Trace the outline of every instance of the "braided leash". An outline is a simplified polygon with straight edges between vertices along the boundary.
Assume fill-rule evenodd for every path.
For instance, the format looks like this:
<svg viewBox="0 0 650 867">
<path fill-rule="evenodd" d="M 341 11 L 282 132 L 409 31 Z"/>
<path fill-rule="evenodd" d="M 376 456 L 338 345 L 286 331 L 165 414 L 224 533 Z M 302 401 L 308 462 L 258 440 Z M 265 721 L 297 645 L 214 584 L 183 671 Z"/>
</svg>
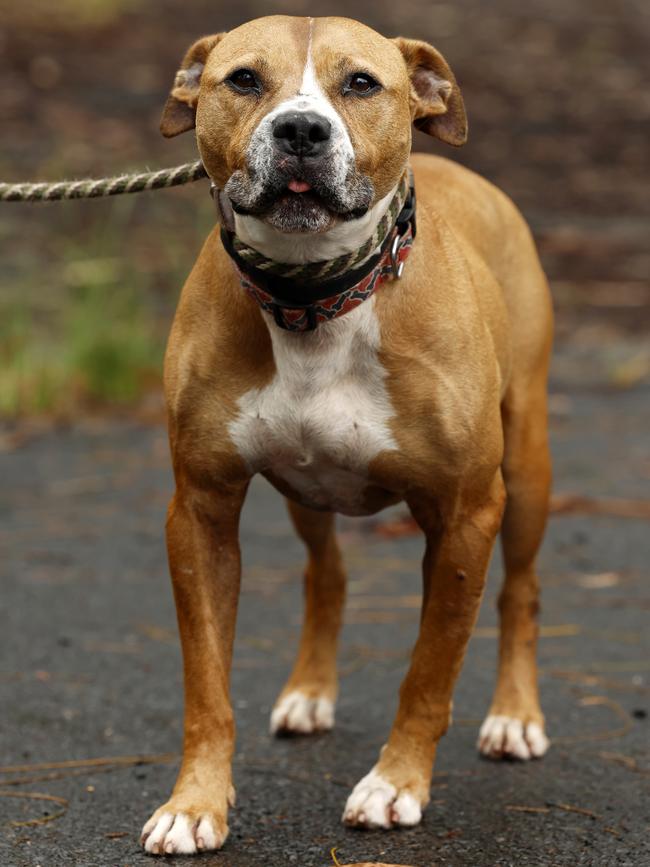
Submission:
<svg viewBox="0 0 650 867">
<path fill-rule="evenodd" d="M 0 183 L 0 202 L 29 202 L 102 197 L 179 186 L 209 177 L 202 163 L 198 161 L 171 168 L 134 174 L 124 174 L 113 178 L 93 179 L 47 183 Z"/>
</svg>

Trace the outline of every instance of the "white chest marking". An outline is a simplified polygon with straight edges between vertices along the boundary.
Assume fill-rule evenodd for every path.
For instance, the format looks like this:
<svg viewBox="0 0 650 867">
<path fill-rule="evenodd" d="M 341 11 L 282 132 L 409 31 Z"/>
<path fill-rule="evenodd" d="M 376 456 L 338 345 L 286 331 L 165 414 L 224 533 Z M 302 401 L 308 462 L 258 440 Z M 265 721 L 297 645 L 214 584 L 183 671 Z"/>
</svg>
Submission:
<svg viewBox="0 0 650 867">
<path fill-rule="evenodd" d="M 320 326 L 314 333 L 302 334 L 284 332 L 269 322 L 277 373 L 266 387 L 249 391 L 239 401 L 240 414 L 229 426 L 230 437 L 252 473 L 269 471 L 290 485 L 300 496 L 305 505 L 352 515 L 364 513 L 363 494 L 368 482 L 368 464 L 379 452 L 398 448 L 388 424 L 394 413 L 385 384 L 386 373 L 378 359 L 379 329 L 374 307 L 375 298 L 371 298 L 346 315 Z"/>
</svg>

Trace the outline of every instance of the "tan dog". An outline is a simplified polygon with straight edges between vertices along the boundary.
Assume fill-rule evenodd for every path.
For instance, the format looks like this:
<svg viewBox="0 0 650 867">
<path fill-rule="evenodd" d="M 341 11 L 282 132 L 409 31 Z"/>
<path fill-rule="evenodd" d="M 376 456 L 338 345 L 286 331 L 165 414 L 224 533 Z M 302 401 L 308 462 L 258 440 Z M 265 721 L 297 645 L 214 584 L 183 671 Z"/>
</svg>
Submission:
<svg viewBox="0 0 650 867">
<path fill-rule="evenodd" d="M 411 144 L 411 123 L 455 146 L 466 140 L 465 108 L 453 75 L 439 53 L 425 42 L 387 38 L 350 19 L 269 17 L 194 43 L 185 57 L 163 115 L 162 132 L 170 136 L 195 127 L 202 160 L 219 191 L 227 231 L 211 233 L 182 293 L 169 344 L 165 376 L 176 491 L 168 512 L 167 540 L 184 660 L 185 692 L 184 757 L 173 795 L 143 827 L 145 851 L 162 854 L 220 848 L 226 838 L 234 736 L 229 677 L 240 577 L 238 522 L 249 479 L 260 472 L 288 497 L 291 517 L 308 551 L 305 622 L 297 662 L 272 712 L 272 731 L 310 733 L 332 727 L 337 689 L 336 651 L 346 583 L 335 536 L 333 512 L 362 516 L 404 500 L 426 538 L 421 626 L 391 732 L 376 765 L 351 793 L 342 818 L 351 826 L 390 828 L 417 824 L 427 803 L 437 742 L 449 726 L 452 692 L 479 609 L 492 545 L 501 526 L 506 574 L 500 599 L 501 637 L 497 690 L 479 737 L 479 750 L 490 757 L 540 757 L 548 747 L 537 691 L 536 652 L 538 586 L 534 563 L 546 520 L 550 473 L 547 443 L 546 382 L 553 324 L 548 291 L 527 225 L 508 198 L 477 175 L 441 158 L 414 155 L 411 161 L 419 203 L 416 242 L 404 182 Z M 272 284 L 293 291 L 292 304 L 278 304 L 263 275 L 277 267 L 282 275 Z M 343 285 L 348 293 L 300 307 L 300 291 L 312 300 L 322 288 Z M 351 291 L 348 275 L 366 274 Z"/>
</svg>

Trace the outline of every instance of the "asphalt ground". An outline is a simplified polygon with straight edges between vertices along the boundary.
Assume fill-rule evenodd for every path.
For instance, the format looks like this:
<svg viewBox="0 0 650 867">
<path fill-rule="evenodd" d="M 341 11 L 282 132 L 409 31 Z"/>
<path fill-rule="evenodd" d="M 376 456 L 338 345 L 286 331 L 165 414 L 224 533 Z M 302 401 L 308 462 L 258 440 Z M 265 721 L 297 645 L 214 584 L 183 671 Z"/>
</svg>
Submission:
<svg viewBox="0 0 650 867">
<path fill-rule="evenodd" d="M 479 723 L 487 708 L 496 672 L 495 600 L 500 569 L 496 554 L 480 620 L 455 694 L 455 723 L 441 744 L 429 807 L 420 828 L 385 833 L 347 830 L 338 821 L 349 790 L 370 767 L 386 736 L 417 625 L 421 538 L 402 534 L 390 513 L 374 519 L 341 519 L 341 539 L 350 575 L 348 607 L 340 654 L 342 681 L 336 728 L 331 734 L 305 739 L 273 740 L 268 733 L 268 716 L 295 652 L 301 615 L 302 550 L 292 533 L 280 496 L 261 479 L 251 487 L 242 525 L 244 573 L 232 683 L 238 730 L 235 775 L 239 801 L 230 818 L 231 836 L 220 854 L 201 856 L 198 863 L 231 867 L 325 867 L 334 846 L 341 864 L 367 860 L 427 867 L 434 865 L 631 865 L 650 865 L 650 653 L 647 521 L 640 518 L 570 512 L 552 516 L 540 563 L 543 588 L 540 652 L 542 698 L 553 747 L 543 760 L 523 765 L 480 760 L 474 746 Z M 70 865 L 134 867 L 153 863 L 138 848 L 139 827 L 167 797 L 176 773 L 182 721 L 181 663 L 163 540 L 164 511 L 172 486 L 164 429 L 127 422 L 88 421 L 74 428 L 32 436 L 1 455 L 2 633 L 0 783 L 0 863 L 5 867 Z M 613 511 L 650 498 L 647 432 L 650 427 L 648 390 L 554 390 L 552 428 L 557 491 L 621 500 Z M 39 764 L 93 759 L 117 760 L 106 765 L 38 769 Z M 152 762 L 135 764 L 128 756 L 157 756 Z"/>
<path fill-rule="evenodd" d="M 540 564 L 543 584 L 541 686 L 553 748 L 541 763 L 496 765 L 478 758 L 473 745 L 495 681 L 495 602 L 500 570 L 496 555 L 480 620 L 455 696 L 455 724 L 440 746 L 431 803 L 420 828 L 390 833 L 346 831 L 338 821 L 349 790 L 372 764 L 388 730 L 418 622 L 420 538 L 389 535 L 399 524 L 341 520 L 341 536 L 350 573 L 350 597 L 341 650 L 342 685 L 335 732 L 310 740 L 272 740 L 267 733 L 269 711 L 291 665 L 300 623 L 302 554 L 278 497 L 263 481 L 252 487 L 243 522 L 244 576 L 233 677 L 238 733 L 235 772 L 239 803 L 230 818 L 231 836 L 222 852 L 194 863 L 232 867 L 326 866 L 333 846 L 341 864 L 368 859 L 425 867 L 436 865 L 635 865 L 650 865 L 649 522 L 634 517 L 650 499 L 648 348 L 648 60 L 649 6 L 642 0 L 529 0 L 382 3 L 359 0 L 354 9 L 339 0 L 281 0 L 274 12 L 354 15 L 385 33 L 430 39 L 444 52 L 460 80 L 472 125 L 469 145 L 454 156 L 492 179 L 516 199 L 535 230 L 558 310 L 552 408 L 556 491 L 610 499 L 597 516 L 598 501 L 552 517 Z M 89 421 L 52 433 L 0 430 L 0 867 L 145 865 L 137 840 L 142 823 L 170 793 L 180 747 L 182 703 L 180 658 L 163 542 L 163 520 L 172 480 L 163 429 L 134 422 Z M 196 157 L 191 136 L 163 142 L 157 135 L 158 116 L 179 58 L 192 39 L 270 11 L 261 0 L 139 0 L 102 24 L 83 17 L 71 5 L 25 0 L 3 6 L 0 22 L 2 138 L 0 160 L 4 179 L 98 176 L 131 167 L 172 165 Z M 156 287 L 150 309 L 166 323 L 178 291 L 174 254 L 186 270 L 205 230 L 197 230 L 196 210 L 203 201 L 206 224 L 214 218 L 205 193 L 194 189 L 133 199 L 134 218 L 117 231 L 113 254 L 106 228 L 116 216 L 103 202 L 62 204 L 40 216 L 20 209 L 4 216 L 2 269 L 26 277 L 14 292 L 30 296 L 30 325 L 51 321 L 62 249 L 73 239 L 87 257 L 87 227 L 102 234 L 101 255 L 126 259 Z M 106 759 L 103 765 L 36 769 L 36 764 Z M 158 757 L 150 763 L 133 763 L 137 755 Z M 417 149 L 434 147 L 420 134 Z"/>
</svg>

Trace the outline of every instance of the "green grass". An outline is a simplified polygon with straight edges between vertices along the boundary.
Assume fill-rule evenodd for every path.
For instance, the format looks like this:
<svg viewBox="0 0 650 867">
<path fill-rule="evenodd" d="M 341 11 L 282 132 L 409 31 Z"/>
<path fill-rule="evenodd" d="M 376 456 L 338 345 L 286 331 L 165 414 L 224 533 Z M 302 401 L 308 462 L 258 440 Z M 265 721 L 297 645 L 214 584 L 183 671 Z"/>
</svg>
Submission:
<svg viewBox="0 0 650 867">
<path fill-rule="evenodd" d="M 160 388 L 164 346 L 180 288 L 216 215 L 206 181 L 181 189 L 101 200 L 32 205 L 14 204 L 0 207 L 0 421 L 38 413 L 68 418 L 91 409 L 105 411 L 136 405 L 151 390 Z M 45 0 L 0 1 L 1 28 L 15 36 L 11 57 L 30 105 L 10 108 L 10 121 L 0 153 L 0 179 L 50 179 L 113 175 L 123 170 L 171 165 L 197 158 L 191 135 L 171 146 L 157 134 L 157 118 L 180 48 L 168 45 L 151 0 L 63 0 L 54 4 Z M 75 52 L 81 46 L 89 81 L 78 78 L 78 62 L 67 63 L 66 51 Z M 143 33 L 142 52 L 135 57 L 122 38 L 123 34 Z M 53 77 L 39 77 L 39 57 L 49 63 Z M 95 62 L 96 52 L 110 51 L 111 63 Z M 152 30 L 142 30 L 152 14 L 158 23 Z"/>
<path fill-rule="evenodd" d="M 137 279 L 127 280 L 115 260 L 87 259 L 67 264 L 65 287 L 58 286 L 62 302 L 53 310 L 37 310 L 31 301 L 13 301 L 0 312 L 0 414 L 6 417 L 45 412 L 69 413 L 82 406 L 114 406 L 132 402 L 159 380 L 163 349 L 163 338 L 152 319 L 150 306 Z"/>
<path fill-rule="evenodd" d="M 141 6 L 143 0 L 57 0 L 56 4 L 47 0 L 23 0 L 19 3 L 13 3 L 8 0 L 0 0 L 0 11 L 11 25 L 24 24 L 35 27 L 46 21 L 47 26 L 79 31 L 92 26 L 102 26 L 111 24 L 123 14 Z"/>
<path fill-rule="evenodd" d="M 90 409 L 109 410 L 135 404 L 145 393 L 160 387 L 164 347 L 178 293 L 215 214 L 208 197 L 187 191 L 84 204 L 70 203 L 5 212 L 0 228 L 4 278 L 0 287 L 0 419 L 43 413 L 68 417 Z"/>
</svg>

